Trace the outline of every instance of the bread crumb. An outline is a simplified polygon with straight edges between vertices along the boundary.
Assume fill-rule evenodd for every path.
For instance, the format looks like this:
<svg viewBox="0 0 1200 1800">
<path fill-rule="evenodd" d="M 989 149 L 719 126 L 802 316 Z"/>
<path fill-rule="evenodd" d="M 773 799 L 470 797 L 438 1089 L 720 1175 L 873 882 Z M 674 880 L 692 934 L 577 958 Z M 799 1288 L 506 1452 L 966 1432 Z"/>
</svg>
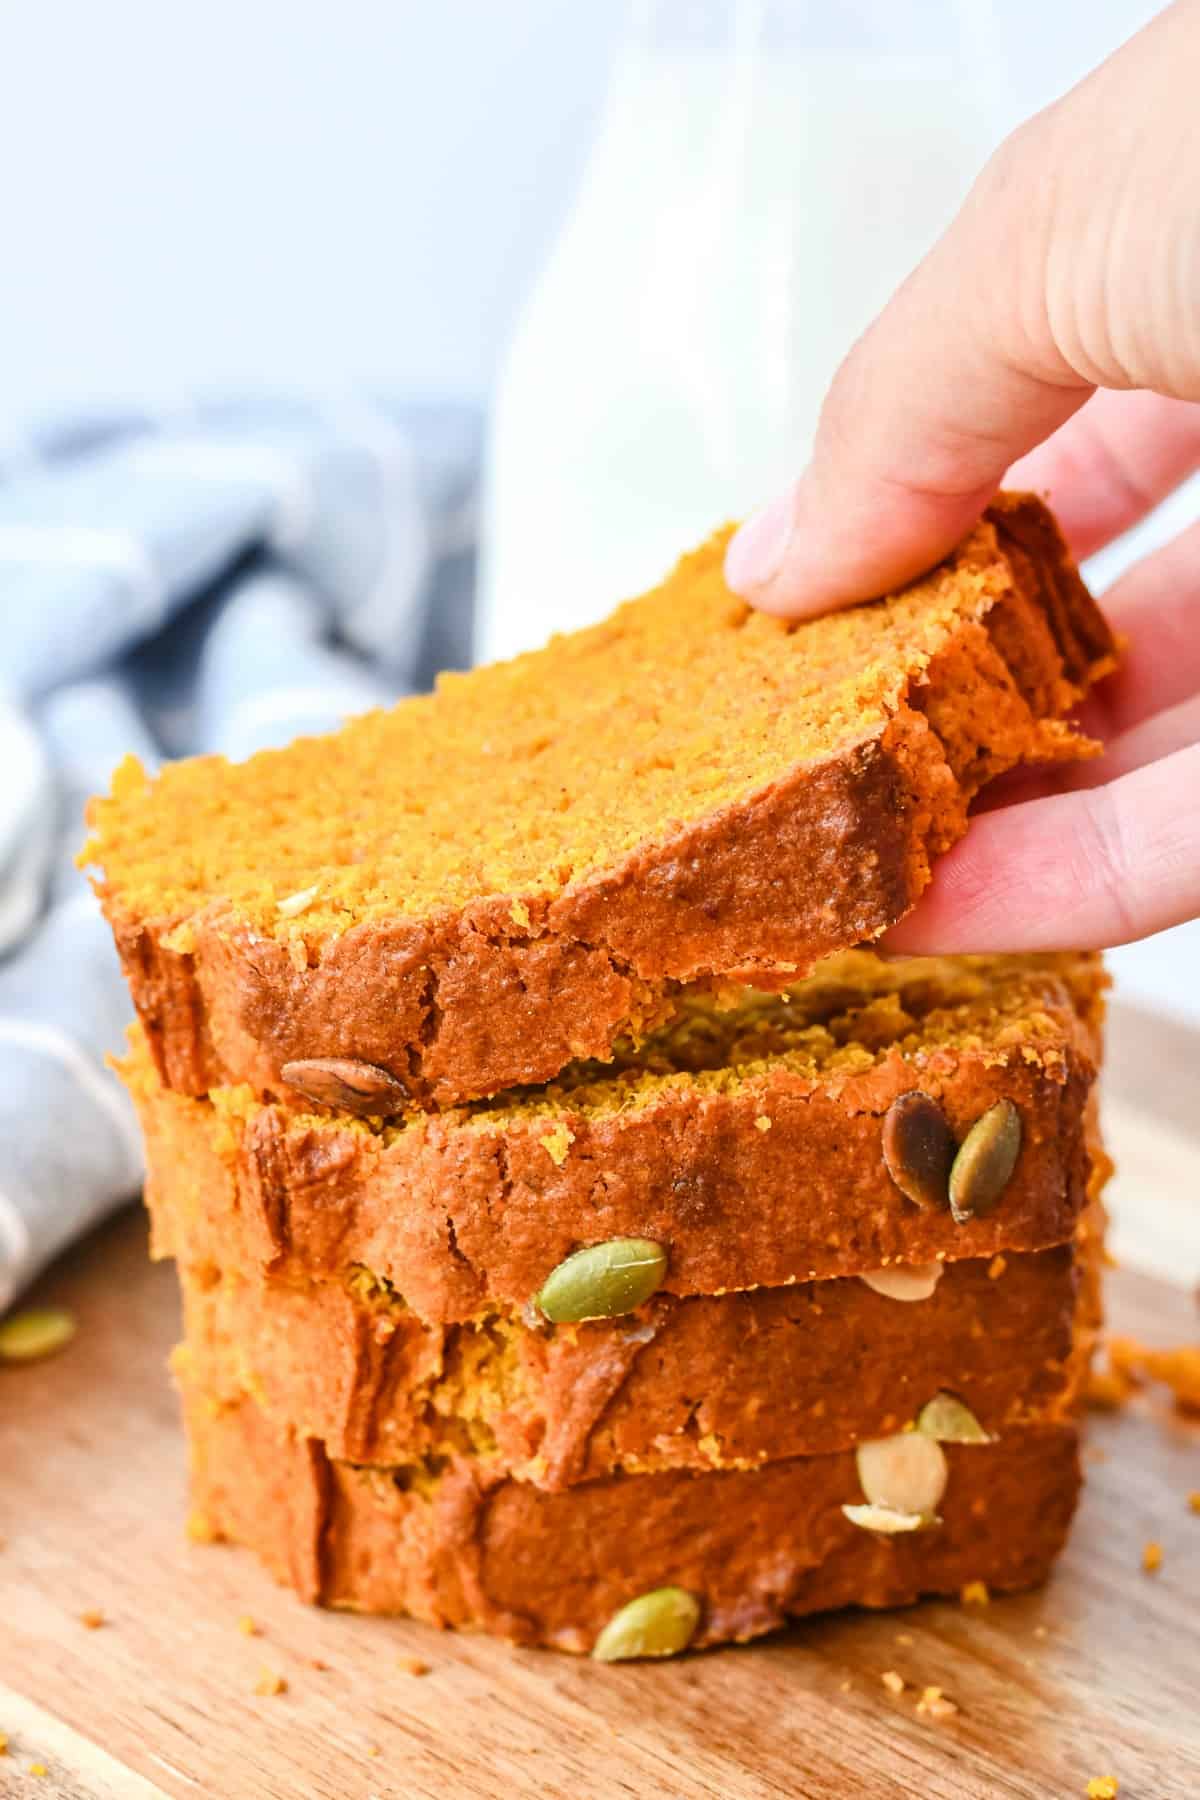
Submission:
<svg viewBox="0 0 1200 1800">
<path fill-rule="evenodd" d="M 431 1671 L 431 1666 L 419 1657 L 413 1656 L 401 1656 L 397 1662 L 397 1666 L 404 1672 L 412 1676 L 417 1677 L 428 1675 Z"/>
<path fill-rule="evenodd" d="M 512 900 L 510 907 L 510 916 L 513 923 L 522 929 L 529 929 L 532 921 L 527 907 L 522 900 Z"/>
<path fill-rule="evenodd" d="M 322 1672 L 328 1671 L 329 1667 L 328 1663 L 319 1658 L 310 1658 L 308 1661 L 308 1666 L 315 1670 Z"/>
<path fill-rule="evenodd" d="M 772 1121 L 770 1117 L 764 1114 L 760 1114 L 754 1119 L 755 1127 L 759 1132 L 764 1133 L 768 1132 L 772 1127 Z"/>
<path fill-rule="evenodd" d="M 0 1731 L 0 1757 L 6 1756 L 8 1752 L 8 1738 L 6 1733 Z"/>
<path fill-rule="evenodd" d="M 839 1691 L 845 1693 L 850 1692 L 852 1684 L 850 1680 L 844 1680 L 839 1687 Z"/>
<path fill-rule="evenodd" d="M 286 1679 L 277 1673 L 264 1667 L 255 1686 L 255 1693 L 264 1696 L 271 1696 L 280 1695 L 287 1692 L 288 1686 Z"/>
<path fill-rule="evenodd" d="M 96 1609 L 87 1609 L 80 1614 L 80 1622 L 89 1630 L 96 1630 L 102 1627 L 106 1622 L 104 1614 Z"/>
<path fill-rule="evenodd" d="M 320 891 L 319 883 L 284 897 L 276 902 L 277 913 L 284 918 L 294 918 L 307 909 L 317 897 Z"/>
<path fill-rule="evenodd" d="M 927 1686 L 922 1691 L 921 1699 L 917 1703 L 916 1710 L 917 1714 L 939 1720 L 949 1718 L 957 1713 L 959 1709 L 955 1702 L 946 1697 L 939 1686 Z"/>
<path fill-rule="evenodd" d="M 960 1591 L 960 1600 L 963 1605 L 987 1606 L 990 1601 L 990 1595 L 986 1583 L 981 1580 L 973 1580 L 966 1583 Z"/>
<path fill-rule="evenodd" d="M 1095 1410 L 1113 1411 L 1121 1409 L 1127 1403 L 1134 1385 L 1124 1376 L 1111 1369 L 1091 1369 L 1088 1375 L 1085 1390 L 1086 1403 Z"/>
<path fill-rule="evenodd" d="M 44 1763 L 38 1762 L 34 1762 L 30 1764 L 28 1772 L 31 1776 L 42 1777 L 46 1776 L 49 1772 L 47 1767 Z"/>
<path fill-rule="evenodd" d="M 563 1122 L 539 1140 L 557 1167 L 561 1167 L 565 1162 L 570 1146 L 574 1141 L 574 1135 Z"/>
<path fill-rule="evenodd" d="M 261 1634 L 261 1627 L 251 1616 L 243 1615 L 237 1619 L 237 1628 L 243 1635 L 252 1636 L 257 1636 Z"/>
<path fill-rule="evenodd" d="M 196 937 L 193 927 L 188 923 L 184 922 L 165 933 L 158 939 L 161 946 L 175 954 L 184 955 L 192 954 L 196 947 Z"/>
<path fill-rule="evenodd" d="M 382 1754 L 381 1746 L 374 1745 L 369 1747 L 367 1753 L 368 1757 L 375 1759 L 379 1758 Z"/>
<path fill-rule="evenodd" d="M 1191 1511 L 1196 1513 L 1200 1513 L 1200 1490 L 1192 1490 L 1188 1496 L 1188 1505 Z"/>
<path fill-rule="evenodd" d="M 192 1512 L 187 1519 L 185 1528 L 187 1537 L 196 1543 L 214 1543 L 217 1539 L 217 1532 L 205 1515 L 199 1512 Z"/>
<path fill-rule="evenodd" d="M 990 1262 L 987 1273 L 990 1280 L 997 1280 L 1003 1275 L 1007 1267 L 1007 1259 L 1001 1254 L 996 1254 Z"/>
<path fill-rule="evenodd" d="M 1087 1800 L 1116 1800 L 1119 1790 L 1119 1783 L 1116 1777 L 1110 1775 L 1094 1777 L 1088 1781 L 1086 1789 Z"/>
<path fill-rule="evenodd" d="M 1169 1350 L 1153 1350 L 1128 1337 L 1113 1337 L 1106 1345 L 1110 1370 L 1119 1381 L 1124 1379 L 1128 1391 L 1146 1381 L 1160 1382 L 1171 1391 L 1176 1407 L 1183 1412 L 1200 1412 L 1200 1345 L 1184 1345 Z"/>
<path fill-rule="evenodd" d="M 898 1696 L 904 1691 L 906 1684 L 902 1676 L 896 1670 L 886 1670 L 881 1677 L 882 1683 L 889 1693 Z"/>
<path fill-rule="evenodd" d="M 1154 1541 L 1149 1541 L 1143 1546 L 1141 1565 L 1144 1571 L 1150 1573 L 1157 1572 L 1161 1566 L 1163 1559 L 1163 1551 L 1161 1543 Z"/>
</svg>

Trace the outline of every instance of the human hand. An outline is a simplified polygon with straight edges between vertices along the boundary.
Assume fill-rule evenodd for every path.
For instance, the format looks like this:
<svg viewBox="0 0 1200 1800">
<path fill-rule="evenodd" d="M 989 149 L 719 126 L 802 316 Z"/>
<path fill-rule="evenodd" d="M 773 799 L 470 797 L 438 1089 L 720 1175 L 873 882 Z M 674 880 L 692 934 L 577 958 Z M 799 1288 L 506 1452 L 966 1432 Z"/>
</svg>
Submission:
<svg viewBox="0 0 1200 1800">
<path fill-rule="evenodd" d="M 1135 522 L 1200 465 L 1200 286 L 1200 118 L 1191 89 L 1200 57 L 1200 0 L 1178 0 L 1071 93 L 1019 129 L 990 162 L 956 220 L 842 364 L 823 408 L 811 465 L 797 484 L 735 535 L 726 564 L 730 584 L 763 610 L 801 617 L 891 589 L 933 563 L 969 529 L 999 484 L 1047 493 L 1076 555 L 1086 556 Z M 1200 912 L 1200 524 L 1126 574 L 1105 597 L 1106 612 L 1131 643 L 1121 670 L 1088 705 L 1085 723 L 1109 744 L 1105 757 L 1042 780 L 1016 780 L 941 862 L 926 898 L 885 941 L 899 951 L 1101 947 L 1131 940 Z"/>
</svg>

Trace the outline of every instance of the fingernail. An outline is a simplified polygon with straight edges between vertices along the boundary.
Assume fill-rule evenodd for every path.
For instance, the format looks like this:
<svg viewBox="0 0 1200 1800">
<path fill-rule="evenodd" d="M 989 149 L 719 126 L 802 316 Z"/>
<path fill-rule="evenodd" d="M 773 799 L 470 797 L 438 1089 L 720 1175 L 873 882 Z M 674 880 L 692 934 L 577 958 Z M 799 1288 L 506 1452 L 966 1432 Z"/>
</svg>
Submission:
<svg viewBox="0 0 1200 1800">
<path fill-rule="evenodd" d="M 793 533 L 795 514 L 795 493 L 790 489 L 766 505 L 748 519 L 731 540 L 726 556 L 725 573 L 728 585 L 737 593 L 747 597 L 769 586 L 783 565 Z"/>
</svg>

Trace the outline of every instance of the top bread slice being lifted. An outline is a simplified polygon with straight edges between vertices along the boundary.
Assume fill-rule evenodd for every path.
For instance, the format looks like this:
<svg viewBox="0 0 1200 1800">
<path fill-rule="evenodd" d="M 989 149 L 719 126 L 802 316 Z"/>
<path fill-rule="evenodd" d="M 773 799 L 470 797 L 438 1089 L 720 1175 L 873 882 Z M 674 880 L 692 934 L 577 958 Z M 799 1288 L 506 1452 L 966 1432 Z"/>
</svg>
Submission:
<svg viewBox="0 0 1200 1800">
<path fill-rule="evenodd" d="M 375 1115 L 444 1105 L 551 1078 L 573 1058 L 608 1058 L 615 1042 L 663 1019 L 680 984 L 733 977 L 772 986 L 794 980 L 828 952 L 874 939 L 912 906 L 929 880 L 932 860 L 966 830 L 968 804 L 985 783 L 1022 761 L 1079 757 L 1095 748 L 1063 721 L 1092 681 L 1112 667 L 1115 644 L 1044 507 L 1031 497 L 1002 496 L 947 562 L 894 597 L 792 627 L 749 611 L 723 584 L 724 533 L 685 558 L 661 587 L 621 607 L 606 621 L 511 662 L 444 678 L 436 691 L 235 766 L 215 756 L 177 763 L 150 781 L 132 759 L 117 771 L 111 796 L 92 803 L 87 851 L 151 1050 L 166 1084 L 195 1094 L 232 1081 Z"/>
</svg>

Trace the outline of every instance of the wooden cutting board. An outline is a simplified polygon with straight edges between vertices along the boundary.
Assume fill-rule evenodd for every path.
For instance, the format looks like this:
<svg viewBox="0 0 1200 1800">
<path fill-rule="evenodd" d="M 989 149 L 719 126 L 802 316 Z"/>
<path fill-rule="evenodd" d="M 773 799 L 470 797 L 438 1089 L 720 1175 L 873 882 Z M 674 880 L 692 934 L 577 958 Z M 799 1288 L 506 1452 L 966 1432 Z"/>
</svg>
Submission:
<svg viewBox="0 0 1200 1800">
<path fill-rule="evenodd" d="M 147 1265 L 141 1217 L 129 1212 L 62 1261 L 36 1297 L 75 1308 L 80 1328 L 72 1346 L 52 1361 L 0 1371 L 0 1724 L 8 1739 L 0 1795 L 79 1800 L 511 1800 L 782 1796 L 949 1800 L 1084 1796 L 1089 1777 L 1116 1774 L 1122 1800 L 1193 1800 L 1200 1792 L 1200 1518 L 1187 1504 L 1200 1482 L 1200 1433 L 1152 1397 L 1093 1423 L 1086 1498 L 1061 1571 L 1044 1591 L 975 1608 L 934 1602 L 891 1615 L 846 1615 L 810 1622 L 762 1644 L 651 1666 L 608 1667 L 416 1626 L 312 1611 L 273 1585 L 245 1552 L 186 1543 L 183 1448 L 164 1360 L 178 1329 L 172 1270 Z M 1190 1278 L 1200 1264 L 1200 1037 L 1121 1010 L 1113 1028 L 1111 1132 L 1124 1166 L 1116 1198 L 1122 1242 Z M 1142 1275 L 1119 1273 L 1109 1287 L 1113 1324 L 1158 1344 L 1200 1337 L 1193 1293 Z M 944 1722 L 917 1716 L 914 1701 L 924 1685 L 939 1685 L 960 1709 Z M 1161 1571 L 1142 1572 L 1143 1545 L 1162 1543 Z M 264 1669 L 287 1680 L 284 1693 L 255 1693 Z M 894 1698 L 880 1680 L 895 1669 L 909 1686 Z M 422 1677 L 400 1666 L 406 1656 L 430 1665 Z"/>
</svg>

